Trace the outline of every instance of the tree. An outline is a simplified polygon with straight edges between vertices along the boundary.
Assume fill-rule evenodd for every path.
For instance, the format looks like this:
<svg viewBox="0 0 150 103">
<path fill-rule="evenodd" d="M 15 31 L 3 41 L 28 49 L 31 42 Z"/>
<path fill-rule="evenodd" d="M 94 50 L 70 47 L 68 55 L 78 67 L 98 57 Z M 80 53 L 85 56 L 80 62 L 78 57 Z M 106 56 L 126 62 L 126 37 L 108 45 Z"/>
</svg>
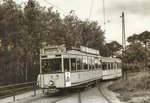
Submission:
<svg viewBox="0 0 150 103">
<path fill-rule="evenodd" d="M 129 43 L 134 42 L 139 42 L 139 38 L 138 34 L 133 34 L 133 35 L 128 37 L 127 40 Z"/>
<path fill-rule="evenodd" d="M 102 32 L 100 25 L 99 27 L 98 24 L 99 23 L 92 21 L 91 22 L 87 20 L 85 21 L 80 20 L 75 14 L 69 14 L 71 15 L 67 15 L 63 20 L 63 26 L 64 30 L 63 35 L 65 44 L 69 49 L 72 46 L 79 46 L 81 45 L 89 47 L 96 49 L 101 50 L 102 46 L 103 48 L 104 42 L 104 38 L 105 40 L 104 34 L 103 30 Z"/>
<path fill-rule="evenodd" d="M 21 66 L 19 62 L 21 59 L 20 55 L 21 53 L 20 45 L 22 36 L 24 29 L 23 30 L 24 25 L 23 24 L 24 20 L 23 13 L 20 7 L 16 3 L 11 0 L 6 0 L 8 1 L 3 1 L 5 2 L 1 5 L 0 6 L 0 15 L 1 13 L 0 20 L 0 26 L 1 30 L 0 33 L 1 47 L 0 52 L 2 64 L 1 65 L 2 68 L 0 68 L 5 70 L 3 71 L 2 75 L 7 78 L 3 79 L 5 82 L 5 84 L 12 82 L 17 82 L 13 80 L 12 81 L 13 77 L 21 77 L 22 75 L 22 71 L 20 67 Z M 8 61 L 9 61 L 9 63 L 5 63 Z"/>
<path fill-rule="evenodd" d="M 112 56 L 113 57 L 115 52 L 120 51 L 122 49 L 122 45 L 120 45 L 117 41 L 113 41 L 109 43 L 106 43 L 106 47 L 108 55 L 108 56 Z"/>
<path fill-rule="evenodd" d="M 23 58 L 24 58 L 23 63 L 24 61 L 24 74 L 27 76 L 25 76 L 26 81 L 31 80 L 33 80 L 32 76 L 30 76 L 32 72 L 35 68 L 35 64 L 39 64 L 39 50 L 42 46 L 42 42 L 44 41 L 45 26 L 44 27 L 45 23 L 43 19 L 44 17 L 44 8 L 39 5 L 38 3 L 33 0 L 29 0 L 27 3 L 27 4 L 24 9 L 24 15 L 25 19 L 26 31 L 27 31 L 22 40 Z M 29 70 L 30 67 L 30 72 Z M 36 69 L 38 69 L 37 67 Z M 35 76 L 34 78 L 36 78 Z"/>
<path fill-rule="evenodd" d="M 133 64 L 134 64 L 137 66 L 139 67 L 136 67 L 141 69 L 142 67 L 146 67 L 147 69 L 147 65 L 148 59 L 150 56 L 148 52 L 149 52 L 147 48 L 148 43 L 150 40 L 150 32 L 146 31 L 143 32 L 139 34 L 135 34 L 127 38 L 128 42 L 129 42 L 129 46 L 127 47 L 126 54 L 127 54 L 125 59 L 128 63 Z M 138 65 L 139 64 L 141 65 Z"/>
<path fill-rule="evenodd" d="M 4 80 L 1 83 L 3 84 L 21 82 L 36 80 L 36 78 L 39 72 L 39 53 L 40 49 L 44 46 L 53 45 L 60 45 L 64 44 L 69 48 L 72 46 L 78 46 L 82 45 L 86 46 L 103 51 L 102 49 L 104 45 L 104 42 L 105 38 L 104 33 L 101 29 L 97 22 L 86 20 L 84 21 L 78 18 L 72 10 L 69 15 L 68 15 L 63 18 L 61 18 L 59 13 L 58 11 L 54 11 L 52 7 L 51 7 L 46 10 L 46 8 L 42 7 L 34 0 L 28 0 L 28 1 L 23 8 L 12 0 L 4 0 L 4 1 L 0 6 L 0 57 L 1 55 L 0 62 L 1 68 L 0 72 L 1 76 L 0 75 L 0 80 Z M 21 80 L 19 80 L 15 78 L 19 78 Z M 14 81 L 12 79 L 15 77 Z"/>
<path fill-rule="evenodd" d="M 145 48 L 148 42 L 149 40 L 150 42 L 150 32 L 146 31 L 143 32 L 139 34 L 139 39 L 145 46 Z"/>
<path fill-rule="evenodd" d="M 64 32 L 63 36 L 65 41 L 65 45 L 69 48 L 72 46 L 76 46 L 81 44 L 81 38 L 83 26 L 83 21 L 82 21 L 74 14 L 72 13 L 74 12 L 70 12 L 70 14 L 65 17 L 64 16 L 63 22 L 63 26 Z"/>
<path fill-rule="evenodd" d="M 62 19 L 61 19 L 59 14 L 56 10 L 56 12 L 52 11 L 53 8 L 52 7 L 48 8 L 48 11 L 44 12 L 44 14 L 45 18 L 44 16 L 45 28 L 46 26 L 45 30 L 45 34 L 43 35 L 45 35 L 44 39 L 45 38 L 44 40 L 46 40 L 43 42 L 47 43 L 44 45 L 60 45 L 64 44 L 64 40 L 63 36 L 64 32 L 62 21 Z"/>
</svg>

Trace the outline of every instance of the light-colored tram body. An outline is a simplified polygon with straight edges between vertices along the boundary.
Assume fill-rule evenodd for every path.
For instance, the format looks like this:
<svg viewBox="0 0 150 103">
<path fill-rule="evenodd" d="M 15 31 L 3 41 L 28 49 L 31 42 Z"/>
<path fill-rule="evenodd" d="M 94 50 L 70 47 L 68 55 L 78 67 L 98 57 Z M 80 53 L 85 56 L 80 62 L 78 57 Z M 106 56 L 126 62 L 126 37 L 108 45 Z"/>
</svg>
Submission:
<svg viewBox="0 0 150 103">
<path fill-rule="evenodd" d="M 103 80 L 113 79 L 118 78 L 122 76 L 121 61 L 120 59 L 115 58 L 111 58 L 101 57 L 102 63 L 102 70 Z"/>
<path fill-rule="evenodd" d="M 102 68 L 100 60 L 98 56 L 99 56 L 99 54 L 97 50 L 93 50 L 82 46 L 80 51 L 74 50 L 66 50 L 66 47 L 62 46 L 56 46 L 54 47 L 46 47 L 40 50 L 40 73 L 38 76 L 38 83 L 39 87 L 43 89 L 47 89 L 48 91 L 49 92 L 57 90 L 64 88 L 68 88 L 80 85 L 81 84 L 86 84 L 93 81 L 96 82 L 102 79 Z"/>
</svg>

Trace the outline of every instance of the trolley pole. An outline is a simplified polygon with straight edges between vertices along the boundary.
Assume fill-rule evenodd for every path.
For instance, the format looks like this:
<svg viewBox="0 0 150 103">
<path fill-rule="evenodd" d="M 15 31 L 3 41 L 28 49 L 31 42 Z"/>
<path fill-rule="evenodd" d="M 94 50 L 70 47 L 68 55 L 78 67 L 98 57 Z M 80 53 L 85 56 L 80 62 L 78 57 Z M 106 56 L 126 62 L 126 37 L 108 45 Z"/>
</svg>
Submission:
<svg viewBox="0 0 150 103">
<path fill-rule="evenodd" d="M 125 52 L 126 48 L 126 44 L 125 33 L 125 25 L 124 12 L 122 12 L 122 38 L 123 52 L 123 60 L 126 54 Z M 123 72 L 123 77 L 124 79 L 125 75 L 127 80 L 127 68 L 125 68 L 126 66 L 125 67 L 126 64 L 124 59 L 123 61 L 123 67 L 122 67 L 123 69 L 122 74 Z"/>
</svg>

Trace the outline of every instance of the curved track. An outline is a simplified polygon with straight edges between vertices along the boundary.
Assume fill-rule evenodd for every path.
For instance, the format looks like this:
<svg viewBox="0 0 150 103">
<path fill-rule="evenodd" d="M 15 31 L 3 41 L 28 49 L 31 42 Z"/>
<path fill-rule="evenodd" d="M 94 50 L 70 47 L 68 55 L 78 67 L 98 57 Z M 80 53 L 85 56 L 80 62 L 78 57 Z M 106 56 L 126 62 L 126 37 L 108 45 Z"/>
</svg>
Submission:
<svg viewBox="0 0 150 103">
<path fill-rule="evenodd" d="M 102 89 L 101 86 L 98 85 L 98 86 L 91 88 L 89 88 L 85 90 L 76 90 L 69 93 L 61 92 L 57 94 L 51 95 L 43 96 L 40 98 L 36 98 L 36 99 L 25 102 L 27 100 L 21 101 L 20 102 L 23 103 L 42 103 L 40 102 L 45 103 L 113 103 L 106 97 L 108 96 L 105 96 L 101 90 Z M 104 83 L 100 84 L 103 85 L 103 84 Z M 19 103 L 19 100 L 18 102 L 16 103 Z"/>
<path fill-rule="evenodd" d="M 102 93 L 102 96 L 106 99 L 108 103 L 112 103 L 103 93 L 101 90 L 101 87 L 99 86 L 98 88 L 101 95 Z"/>
<path fill-rule="evenodd" d="M 75 94 L 78 102 L 79 103 L 83 103 L 81 101 L 81 97 L 80 92 L 76 93 L 75 93 L 68 95 L 65 96 L 51 102 L 52 103 L 57 103 L 58 101 L 58 103 L 64 100 L 65 99 L 72 97 L 70 96 L 75 96 Z"/>
</svg>

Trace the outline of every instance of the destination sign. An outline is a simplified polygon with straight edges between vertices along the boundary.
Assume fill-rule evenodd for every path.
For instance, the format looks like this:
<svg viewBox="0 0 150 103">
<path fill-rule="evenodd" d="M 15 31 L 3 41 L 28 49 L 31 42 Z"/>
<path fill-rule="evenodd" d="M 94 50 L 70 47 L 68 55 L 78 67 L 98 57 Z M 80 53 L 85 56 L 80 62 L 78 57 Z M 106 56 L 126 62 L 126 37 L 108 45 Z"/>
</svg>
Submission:
<svg viewBox="0 0 150 103">
<path fill-rule="evenodd" d="M 80 46 L 82 52 L 91 53 L 91 54 L 95 54 L 99 55 L 99 53 L 100 55 L 99 50 L 97 50 L 90 48 L 82 46 Z"/>
<path fill-rule="evenodd" d="M 40 53 L 41 51 L 41 54 L 54 53 L 66 52 L 66 47 L 62 46 L 48 46 L 50 47 L 45 47 L 42 49 L 41 49 Z"/>
</svg>

